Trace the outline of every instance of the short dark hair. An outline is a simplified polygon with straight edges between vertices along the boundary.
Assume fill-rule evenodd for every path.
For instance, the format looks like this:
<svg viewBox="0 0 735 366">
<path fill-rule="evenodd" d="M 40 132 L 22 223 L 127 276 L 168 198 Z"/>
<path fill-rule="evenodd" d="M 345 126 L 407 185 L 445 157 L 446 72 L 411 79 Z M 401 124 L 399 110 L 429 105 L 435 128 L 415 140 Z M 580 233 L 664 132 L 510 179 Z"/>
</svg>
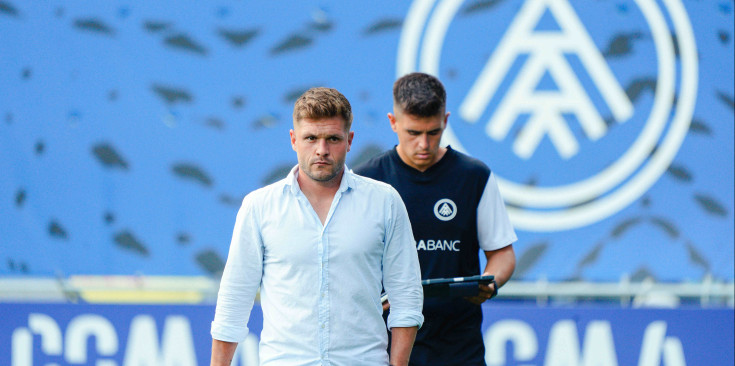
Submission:
<svg viewBox="0 0 735 366">
<path fill-rule="evenodd" d="M 394 105 L 399 108 L 404 112 L 411 115 L 421 117 L 431 117 L 444 114 L 446 102 L 446 93 L 442 84 L 436 77 L 424 73 L 414 72 L 401 77 L 395 81 L 393 88 Z"/>
<path fill-rule="evenodd" d="M 350 104 L 345 96 L 335 89 L 323 87 L 314 87 L 303 93 L 296 101 L 294 106 L 293 117 L 294 126 L 305 118 L 314 119 L 316 120 L 335 117 L 339 116 L 345 121 L 345 130 L 349 132 L 353 117 Z"/>
</svg>

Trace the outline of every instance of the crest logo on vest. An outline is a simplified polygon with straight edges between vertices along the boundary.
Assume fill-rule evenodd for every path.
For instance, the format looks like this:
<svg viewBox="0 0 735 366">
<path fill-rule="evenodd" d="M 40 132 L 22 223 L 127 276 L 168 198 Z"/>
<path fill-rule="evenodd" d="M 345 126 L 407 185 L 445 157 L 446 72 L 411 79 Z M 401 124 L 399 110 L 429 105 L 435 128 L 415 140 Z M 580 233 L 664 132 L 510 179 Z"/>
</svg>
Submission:
<svg viewBox="0 0 735 366">
<path fill-rule="evenodd" d="M 456 216 L 457 210 L 456 204 L 450 199 L 445 198 L 438 200 L 434 206 L 434 213 L 437 218 L 442 221 L 448 221 L 452 219 Z"/>
<path fill-rule="evenodd" d="M 567 230 L 586 226 L 610 217 L 628 206 L 648 191 L 668 168 L 678 151 L 689 128 L 696 98 L 698 79 L 698 54 L 691 25 L 681 0 L 636 0 L 628 2 L 624 12 L 616 11 L 616 2 L 580 2 L 568 0 L 530 0 L 493 3 L 492 7 L 477 8 L 476 2 L 461 0 L 414 0 L 406 16 L 397 53 L 397 77 L 417 70 L 439 76 L 448 90 L 447 111 L 454 111 L 441 140 L 443 144 L 487 162 L 491 165 L 514 227 L 519 229 L 543 232 Z M 439 220 L 449 216 L 436 213 Z"/>
</svg>

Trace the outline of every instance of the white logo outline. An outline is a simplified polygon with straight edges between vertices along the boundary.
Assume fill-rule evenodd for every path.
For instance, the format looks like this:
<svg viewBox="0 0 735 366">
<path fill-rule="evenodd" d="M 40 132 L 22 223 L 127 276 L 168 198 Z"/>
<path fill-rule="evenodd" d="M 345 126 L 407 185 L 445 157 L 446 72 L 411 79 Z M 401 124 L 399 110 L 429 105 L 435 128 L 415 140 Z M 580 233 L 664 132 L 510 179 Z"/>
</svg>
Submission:
<svg viewBox="0 0 735 366">
<path fill-rule="evenodd" d="M 449 221 L 453 219 L 456 215 L 457 211 L 457 206 L 452 200 L 447 198 L 439 199 L 435 204 L 433 210 L 435 215 L 439 220 L 444 221 Z"/>
<path fill-rule="evenodd" d="M 623 209 L 646 192 L 666 170 L 678 151 L 689 128 L 696 98 L 698 79 L 698 65 L 696 45 L 691 24 L 680 0 L 664 0 L 661 8 L 652 0 L 634 0 L 650 26 L 657 53 L 659 67 L 654 104 L 645 127 L 634 144 L 613 164 L 595 176 L 569 185 L 556 187 L 534 187 L 522 185 L 496 176 L 501 193 L 509 204 L 508 212 L 516 228 L 532 231 L 558 231 L 582 227 L 604 219 Z M 440 0 L 433 13 L 435 0 L 414 0 L 405 21 L 399 43 L 397 62 L 397 75 L 401 76 L 412 71 L 420 71 L 438 75 L 441 50 L 446 32 L 457 11 L 464 0 Z M 669 118 L 677 80 L 672 33 L 677 35 L 680 65 L 679 78 L 680 89 L 673 116 Z M 442 145 L 450 144 L 459 151 L 467 152 L 449 125 L 443 135 Z M 668 10 L 672 28 L 668 27 L 662 6 Z M 666 128 L 667 120 L 671 121 L 664 137 L 662 133 Z M 659 140 L 658 148 L 651 154 L 652 150 Z M 545 210 L 541 211 L 527 210 L 534 208 Z"/>
</svg>

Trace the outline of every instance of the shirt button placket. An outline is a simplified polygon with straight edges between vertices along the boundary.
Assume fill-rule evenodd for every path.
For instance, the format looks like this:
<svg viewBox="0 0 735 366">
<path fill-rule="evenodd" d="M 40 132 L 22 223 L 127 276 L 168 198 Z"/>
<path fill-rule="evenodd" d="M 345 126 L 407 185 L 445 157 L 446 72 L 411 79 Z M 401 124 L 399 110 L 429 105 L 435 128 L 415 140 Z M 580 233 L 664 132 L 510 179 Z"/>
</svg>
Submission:
<svg viewBox="0 0 735 366">
<path fill-rule="evenodd" d="M 321 234 L 319 246 L 319 269 L 321 282 L 319 304 L 319 331 L 320 355 L 323 365 L 328 365 L 329 327 L 329 313 L 328 278 L 328 242 L 325 229 L 323 229 Z"/>
</svg>

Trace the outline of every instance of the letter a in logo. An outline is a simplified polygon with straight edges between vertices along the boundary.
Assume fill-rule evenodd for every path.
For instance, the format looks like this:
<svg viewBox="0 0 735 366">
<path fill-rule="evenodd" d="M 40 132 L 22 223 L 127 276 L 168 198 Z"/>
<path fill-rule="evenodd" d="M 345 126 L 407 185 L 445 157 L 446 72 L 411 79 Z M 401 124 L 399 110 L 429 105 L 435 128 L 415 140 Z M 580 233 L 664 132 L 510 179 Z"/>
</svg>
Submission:
<svg viewBox="0 0 735 366">
<path fill-rule="evenodd" d="M 528 58 L 512 87 L 508 91 L 487 126 L 486 133 L 495 140 L 504 139 L 519 116 L 527 112 L 530 117 L 516 139 L 513 148 L 517 155 L 525 159 L 531 156 L 545 135 L 549 137 L 559 154 L 565 159 L 577 154 L 579 145 L 562 115 L 569 114 L 575 115 L 588 139 L 596 140 L 603 136 L 608 128 L 566 59 L 565 54 L 576 54 L 618 121 L 623 123 L 632 115 L 633 107 L 573 9 L 566 0 L 528 0 L 521 9 L 460 107 L 460 115 L 468 122 L 475 123 L 482 114 L 514 61 L 519 55 L 528 54 Z M 535 29 L 542 17 L 548 11 L 560 27 L 559 31 L 539 31 Z M 541 80 L 548 72 L 560 90 L 553 91 L 536 89 Z"/>
</svg>

